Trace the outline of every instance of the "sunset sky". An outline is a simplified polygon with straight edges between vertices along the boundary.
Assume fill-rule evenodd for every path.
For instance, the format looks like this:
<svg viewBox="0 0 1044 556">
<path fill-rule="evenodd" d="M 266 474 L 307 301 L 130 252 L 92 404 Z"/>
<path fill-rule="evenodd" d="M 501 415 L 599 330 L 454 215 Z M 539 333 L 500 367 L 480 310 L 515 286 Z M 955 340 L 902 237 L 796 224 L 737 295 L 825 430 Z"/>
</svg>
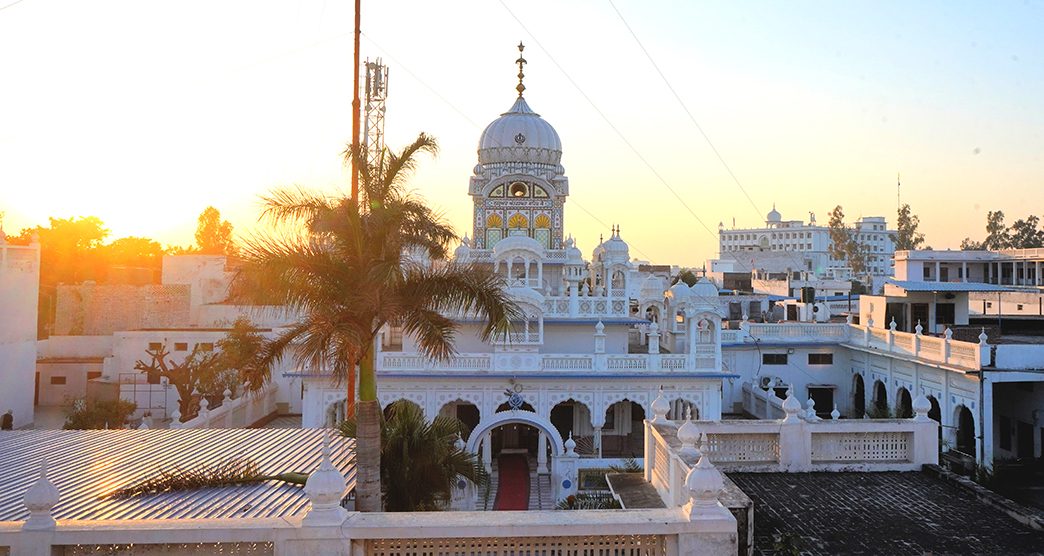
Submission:
<svg viewBox="0 0 1044 556">
<path fill-rule="evenodd" d="M 1044 2 L 667 2 L 614 0 L 617 7 L 750 196 L 749 202 L 643 53 L 608 0 L 363 1 L 363 57 L 382 57 L 391 69 L 387 122 L 389 146 L 402 146 L 423 130 L 439 138 L 442 154 L 421 164 L 414 187 L 453 222 L 460 233 L 471 233 L 467 187 L 480 131 L 515 100 L 517 42 L 526 43 L 526 99 L 560 133 L 571 189 L 565 224 L 587 254 L 612 224 L 619 224 L 635 258 L 693 266 L 717 255 L 717 225 L 755 226 L 775 204 L 785 219 L 807 219 L 811 210 L 825 223 L 828 210 L 841 203 L 850 217 L 882 215 L 895 225 L 897 171 L 902 174 L 902 198 L 920 215 L 928 246 L 957 247 L 964 236 L 982 237 L 986 210 L 1003 209 L 1010 221 L 1044 209 Z M 167 244 L 190 244 L 198 213 L 212 204 L 242 233 L 256 226 L 259 193 L 288 184 L 334 192 L 349 181 L 339 155 L 351 133 L 351 1 L 118 1 L 0 0 L 0 210 L 8 233 L 58 217 L 97 215 L 119 236 L 148 236 Z M 696 216 L 680 204 L 657 174 L 684 199 Z"/>
</svg>

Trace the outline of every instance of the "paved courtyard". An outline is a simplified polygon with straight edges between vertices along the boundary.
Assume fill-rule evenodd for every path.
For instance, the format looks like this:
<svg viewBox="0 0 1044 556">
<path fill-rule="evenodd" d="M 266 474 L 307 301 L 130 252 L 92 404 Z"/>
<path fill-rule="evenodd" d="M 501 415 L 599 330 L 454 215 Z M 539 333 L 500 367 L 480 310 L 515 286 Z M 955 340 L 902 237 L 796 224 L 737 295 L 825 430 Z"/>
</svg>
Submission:
<svg viewBox="0 0 1044 556">
<path fill-rule="evenodd" d="M 755 554 L 773 554 L 774 536 L 779 533 L 795 534 L 802 554 L 817 555 L 850 554 L 1005 554 L 1044 554 L 1044 532 L 1034 531 L 979 500 L 969 492 L 919 472 L 893 473 L 806 473 L 782 474 L 728 473 L 729 477 L 753 500 L 755 508 Z"/>
</svg>

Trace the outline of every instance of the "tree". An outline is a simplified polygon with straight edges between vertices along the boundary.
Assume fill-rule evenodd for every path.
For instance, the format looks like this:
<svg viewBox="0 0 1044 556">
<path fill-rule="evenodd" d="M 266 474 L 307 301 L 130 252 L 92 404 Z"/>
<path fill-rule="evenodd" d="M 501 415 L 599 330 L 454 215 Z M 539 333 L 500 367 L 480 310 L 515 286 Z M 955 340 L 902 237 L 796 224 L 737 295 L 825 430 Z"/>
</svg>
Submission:
<svg viewBox="0 0 1044 556">
<path fill-rule="evenodd" d="M 476 455 L 457 447 L 456 442 L 464 432 L 464 425 L 456 418 L 437 415 L 428 423 L 421 408 L 412 402 L 400 399 L 389 406 L 387 419 L 380 413 L 380 471 L 385 511 L 428 511 L 442 509 L 450 501 L 453 488 L 460 477 L 479 485 L 487 480 L 485 470 Z M 350 417 L 340 425 L 341 434 L 349 438 L 358 438 L 358 425 L 356 419 Z"/>
<path fill-rule="evenodd" d="M 232 238 L 232 224 L 221 219 L 220 211 L 209 205 L 200 215 L 195 236 L 198 252 L 204 254 L 235 255 L 237 250 Z"/>
<path fill-rule="evenodd" d="M 179 411 L 184 422 L 196 415 L 198 408 L 196 397 L 197 390 L 200 394 L 214 396 L 213 387 L 216 382 L 214 377 L 219 368 L 217 364 L 218 355 L 212 351 L 204 351 L 200 344 L 195 345 L 191 353 L 180 362 L 170 359 L 166 346 L 162 344 L 145 350 L 151 359 L 149 363 L 139 360 L 135 363 L 134 369 L 150 375 L 150 381 L 166 378 L 169 384 L 174 386 L 179 395 Z"/>
<path fill-rule="evenodd" d="M 1040 228 L 1040 219 L 1036 216 L 1031 215 L 1024 219 L 1016 220 L 1008 230 L 1009 244 L 1011 248 L 1021 249 L 1026 248 L 1038 248 L 1044 246 L 1044 232 Z"/>
<path fill-rule="evenodd" d="M 225 337 L 215 344 L 219 351 L 217 366 L 220 373 L 227 373 L 231 375 L 230 379 L 238 385 L 256 383 L 261 384 L 265 382 L 263 371 L 258 364 L 264 348 L 265 338 L 247 317 L 239 317 Z"/>
<path fill-rule="evenodd" d="M 845 216 L 842 208 L 839 204 L 831 211 L 828 229 L 832 244 L 828 248 L 828 252 L 834 260 L 846 261 L 853 273 L 858 276 L 866 273 L 870 254 L 869 245 L 860 242 L 856 239 L 857 235 L 855 230 L 847 226 L 844 220 Z"/>
<path fill-rule="evenodd" d="M 831 243 L 828 247 L 828 252 L 833 259 L 839 261 L 844 260 L 847 255 L 847 247 L 851 240 L 851 232 L 845 224 L 844 219 L 845 217 L 842 206 L 838 205 L 831 212 L 828 227 Z"/>
<path fill-rule="evenodd" d="M 687 286 L 691 287 L 698 282 L 698 278 L 692 269 L 683 269 L 675 278 L 672 285 L 681 282 L 685 283 Z"/>
<path fill-rule="evenodd" d="M 134 413 L 137 407 L 134 403 L 120 399 L 101 401 L 95 401 L 89 405 L 83 398 L 73 401 L 67 408 L 66 420 L 62 428 L 68 430 L 103 429 L 121 429 L 129 416 Z"/>
<path fill-rule="evenodd" d="M 117 239 L 108 244 L 101 247 L 102 253 L 110 268 L 114 266 L 149 269 L 152 273 L 153 281 L 157 279 L 162 267 L 163 248 L 159 243 L 148 238 L 131 236 Z"/>
<path fill-rule="evenodd" d="M 913 215 L 909 204 L 904 204 L 898 210 L 897 229 L 897 233 L 891 235 L 891 239 L 894 244 L 896 250 L 916 250 L 925 240 L 924 234 L 918 232 L 919 220 L 919 216 Z"/>
<path fill-rule="evenodd" d="M 984 250 L 985 248 L 984 243 L 974 241 L 966 237 L 962 242 L 960 246 L 960 250 Z"/>
<path fill-rule="evenodd" d="M 1001 211 L 989 211 L 987 218 L 986 229 L 987 235 L 983 243 L 984 248 L 990 250 L 999 250 L 1009 248 L 1011 243 L 1011 239 L 1007 229 L 1004 224 L 1004 213 Z"/>
<path fill-rule="evenodd" d="M 355 414 L 355 372 L 358 364 L 358 397 L 357 508 L 362 511 L 380 511 L 380 406 L 376 399 L 375 340 L 384 325 L 400 325 L 429 357 L 442 360 L 454 355 L 453 337 L 458 325 L 452 315 L 470 315 L 486 321 L 479 334 L 487 341 L 506 333 L 521 314 L 504 289 L 504 279 L 485 267 L 453 263 L 430 265 L 419 260 L 418 253 L 436 261 L 446 261 L 450 242 L 457 239 L 449 224 L 406 189 L 406 182 L 420 152 L 436 153 L 435 141 L 423 134 L 400 153 L 387 153 L 380 168 L 369 167 L 357 151 L 353 152 L 359 169 L 360 198 L 320 196 L 299 190 L 279 190 L 264 199 L 263 217 L 299 233 L 253 238 L 243 246 L 243 263 L 233 279 L 232 296 L 255 303 L 280 305 L 301 318 L 265 345 L 259 364 L 266 382 L 274 364 L 288 354 L 318 370 L 329 370 L 335 380 L 347 382 L 348 415 Z M 250 388 L 260 388 L 262 381 L 251 381 Z"/>
</svg>

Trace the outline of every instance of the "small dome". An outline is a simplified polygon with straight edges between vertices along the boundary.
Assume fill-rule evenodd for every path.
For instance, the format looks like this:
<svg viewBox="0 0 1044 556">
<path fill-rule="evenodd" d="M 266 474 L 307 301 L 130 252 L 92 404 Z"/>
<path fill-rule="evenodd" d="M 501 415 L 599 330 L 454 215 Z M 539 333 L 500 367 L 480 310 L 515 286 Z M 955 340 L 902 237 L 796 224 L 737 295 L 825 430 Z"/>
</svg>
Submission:
<svg viewBox="0 0 1044 556">
<path fill-rule="evenodd" d="M 566 239 L 565 244 L 566 264 L 573 265 L 583 265 L 584 263 L 581 251 L 575 245 L 575 240 L 571 237 Z"/>
<path fill-rule="evenodd" d="M 470 255 L 471 250 L 469 246 L 470 242 L 468 237 L 466 234 L 462 239 L 460 245 L 454 250 L 454 260 L 458 262 L 466 262 Z"/>
<path fill-rule="evenodd" d="M 766 222 L 774 222 L 776 223 L 781 222 L 781 215 L 776 209 L 774 204 L 773 209 L 769 212 L 766 218 Z"/>
<path fill-rule="evenodd" d="M 687 302 L 692 297 L 692 292 L 688 286 L 683 282 L 679 281 L 670 288 L 667 293 L 667 297 L 672 298 L 672 304 L 676 306 L 676 305 Z"/>
<path fill-rule="evenodd" d="M 523 233 L 513 233 L 497 242 L 493 247 L 493 253 L 494 259 L 499 259 L 513 251 L 525 251 L 539 258 L 544 258 L 545 250 L 542 244 L 534 239 Z"/>
<path fill-rule="evenodd" d="M 719 294 L 719 289 L 710 281 L 705 277 L 700 279 L 697 283 L 693 285 L 690 289 L 693 296 L 705 301 L 716 300 Z"/>
<path fill-rule="evenodd" d="M 511 108 L 487 126 L 480 137 L 478 155 L 480 164 L 515 162 L 526 162 L 559 165 L 562 153 L 562 145 L 556 130 L 529 107 L 524 98 L 520 96 Z"/>
<path fill-rule="evenodd" d="M 666 286 L 665 281 L 662 277 L 650 275 L 642 282 L 640 289 L 640 297 L 644 299 L 656 299 L 661 298 L 667 289 Z"/>
</svg>

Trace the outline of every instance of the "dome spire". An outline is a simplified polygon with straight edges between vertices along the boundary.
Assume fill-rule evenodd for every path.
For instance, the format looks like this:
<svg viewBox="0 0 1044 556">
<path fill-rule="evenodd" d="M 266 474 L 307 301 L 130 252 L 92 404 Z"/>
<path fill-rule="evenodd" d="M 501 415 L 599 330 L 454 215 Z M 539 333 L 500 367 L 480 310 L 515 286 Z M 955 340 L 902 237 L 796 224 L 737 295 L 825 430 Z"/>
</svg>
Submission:
<svg viewBox="0 0 1044 556">
<path fill-rule="evenodd" d="M 520 55 L 516 62 L 519 68 L 518 79 L 519 77 L 519 82 L 516 88 L 518 92 L 519 97 L 521 98 L 525 89 L 523 82 L 524 74 L 523 67 L 527 62 L 522 55 L 524 48 L 524 44 L 520 41 L 518 48 Z"/>
</svg>

